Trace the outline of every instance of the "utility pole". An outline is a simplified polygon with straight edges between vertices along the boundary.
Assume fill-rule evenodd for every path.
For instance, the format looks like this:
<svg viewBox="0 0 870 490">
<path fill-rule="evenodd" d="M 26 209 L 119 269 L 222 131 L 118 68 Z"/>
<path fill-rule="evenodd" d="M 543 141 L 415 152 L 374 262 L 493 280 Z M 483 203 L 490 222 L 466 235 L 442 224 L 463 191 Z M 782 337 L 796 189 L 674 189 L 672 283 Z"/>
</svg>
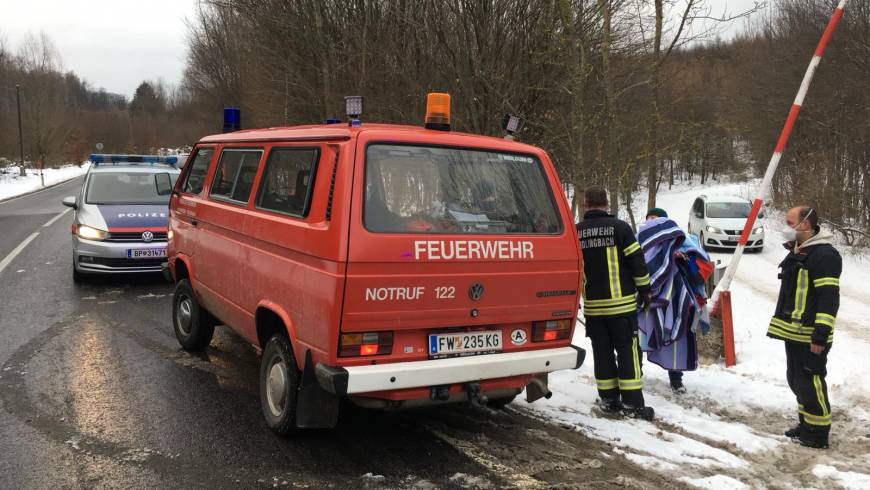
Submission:
<svg viewBox="0 0 870 490">
<path fill-rule="evenodd" d="M 19 139 L 21 162 L 21 171 L 19 175 L 26 176 L 26 173 L 24 159 L 23 136 L 22 121 L 21 114 L 20 91 L 20 85 L 16 83 L 16 89 L 17 111 L 18 119 Z"/>
</svg>

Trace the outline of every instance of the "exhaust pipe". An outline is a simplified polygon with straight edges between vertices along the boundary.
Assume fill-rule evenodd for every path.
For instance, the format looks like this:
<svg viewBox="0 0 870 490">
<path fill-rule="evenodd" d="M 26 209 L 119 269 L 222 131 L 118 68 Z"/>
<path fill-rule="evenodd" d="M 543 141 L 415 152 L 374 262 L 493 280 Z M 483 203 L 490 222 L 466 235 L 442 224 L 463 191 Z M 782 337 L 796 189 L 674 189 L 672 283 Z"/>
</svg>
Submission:
<svg viewBox="0 0 870 490">
<path fill-rule="evenodd" d="M 534 377 L 526 387 L 526 397 L 528 404 L 542 398 L 549 399 L 552 397 L 552 393 L 548 387 L 548 379 L 547 374 L 543 374 Z"/>
</svg>

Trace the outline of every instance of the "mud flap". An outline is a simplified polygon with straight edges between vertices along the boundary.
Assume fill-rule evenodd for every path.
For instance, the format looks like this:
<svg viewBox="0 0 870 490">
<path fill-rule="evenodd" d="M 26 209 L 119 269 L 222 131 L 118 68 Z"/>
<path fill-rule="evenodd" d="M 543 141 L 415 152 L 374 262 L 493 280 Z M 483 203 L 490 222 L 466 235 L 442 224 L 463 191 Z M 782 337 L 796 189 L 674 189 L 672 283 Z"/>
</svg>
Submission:
<svg viewBox="0 0 870 490">
<path fill-rule="evenodd" d="M 296 427 L 301 428 L 311 429 L 320 428 L 334 428 L 338 420 L 340 398 L 333 394 L 323 389 L 317 379 L 309 350 L 307 351 L 297 400 L 296 419 Z"/>
</svg>

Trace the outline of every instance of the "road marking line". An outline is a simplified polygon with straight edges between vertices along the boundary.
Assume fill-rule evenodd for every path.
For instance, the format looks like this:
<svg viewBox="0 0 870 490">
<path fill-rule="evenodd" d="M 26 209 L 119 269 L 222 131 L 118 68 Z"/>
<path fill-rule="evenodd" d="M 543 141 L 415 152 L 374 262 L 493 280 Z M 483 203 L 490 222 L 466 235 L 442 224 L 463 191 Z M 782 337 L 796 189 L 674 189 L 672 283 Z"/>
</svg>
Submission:
<svg viewBox="0 0 870 490">
<path fill-rule="evenodd" d="M 66 214 L 73 209 L 70 208 L 63 211 L 54 217 L 42 226 L 46 228 L 49 227 Z"/>
<path fill-rule="evenodd" d="M 22 242 L 0 262 L 0 274 L 27 245 L 39 235 L 39 232 L 34 232 L 29 236 Z"/>
</svg>

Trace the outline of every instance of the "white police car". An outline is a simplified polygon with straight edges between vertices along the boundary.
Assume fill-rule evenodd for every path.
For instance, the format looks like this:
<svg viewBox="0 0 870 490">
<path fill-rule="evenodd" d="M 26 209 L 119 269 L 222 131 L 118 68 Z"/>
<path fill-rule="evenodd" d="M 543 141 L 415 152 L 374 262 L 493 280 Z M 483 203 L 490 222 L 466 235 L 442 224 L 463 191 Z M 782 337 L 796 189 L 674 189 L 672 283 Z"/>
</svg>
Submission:
<svg viewBox="0 0 870 490">
<path fill-rule="evenodd" d="M 168 206 L 171 191 L 178 176 L 177 156 L 162 157 L 147 155 L 103 155 L 93 154 L 90 159 L 92 163 L 79 195 L 63 198 L 63 204 L 76 210 L 72 227 L 73 259 L 73 279 L 78 282 L 92 274 L 161 272 L 161 264 L 165 262 L 169 213 Z"/>
</svg>

